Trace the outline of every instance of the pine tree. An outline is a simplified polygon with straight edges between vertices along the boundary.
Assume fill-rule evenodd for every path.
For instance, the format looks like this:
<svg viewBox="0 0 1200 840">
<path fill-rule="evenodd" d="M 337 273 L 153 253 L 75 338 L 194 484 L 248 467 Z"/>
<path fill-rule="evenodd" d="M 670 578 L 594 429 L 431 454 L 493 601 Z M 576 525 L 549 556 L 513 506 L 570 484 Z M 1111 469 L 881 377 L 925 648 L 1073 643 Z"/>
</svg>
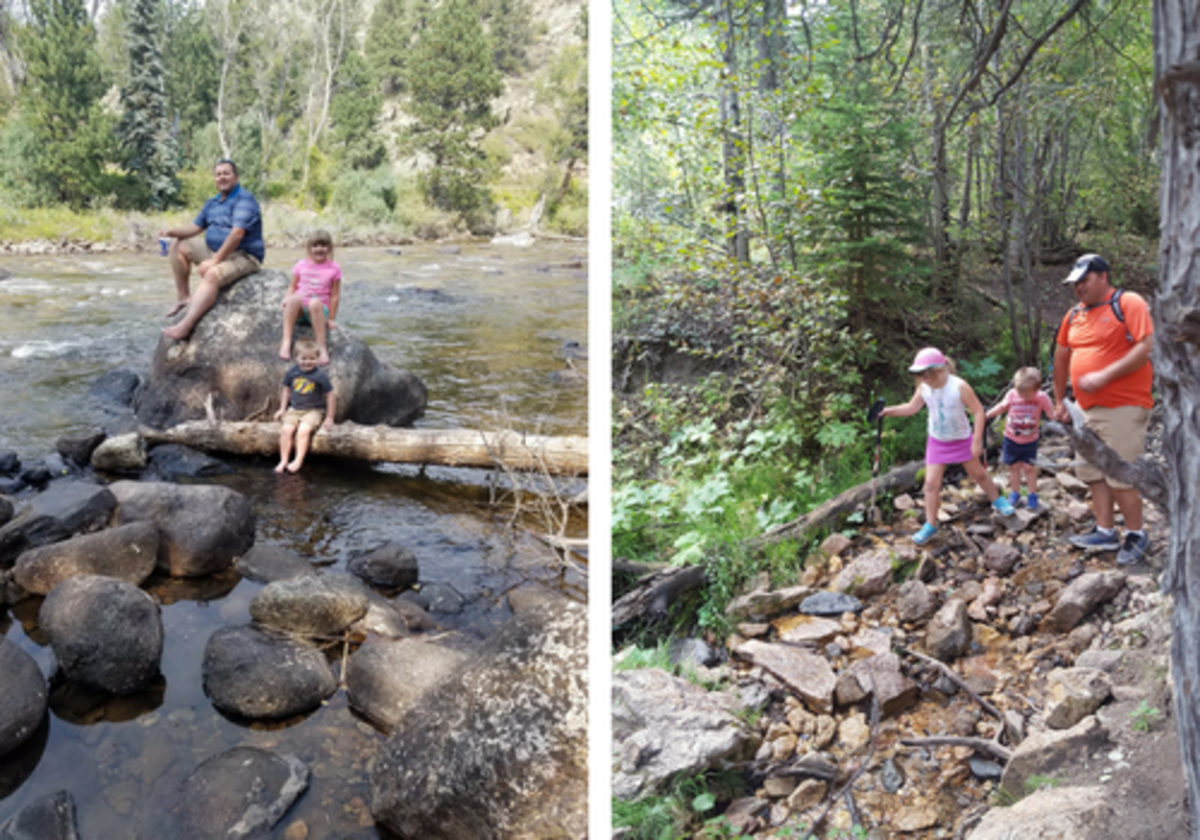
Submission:
<svg viewBox="0 0 1200 840">
<path fill-rule="evenodd" d="M 21 118 L 34 139 L 24 160 L 6 161 L 5 166 L 21 167 L 30 188 L 29 193 L 77 207 L 111 191 L 103 170 L 114 150 L 112 123 L 99 105 L 105 87 L 96 48 L 96 34 L 81 0 L 29 0 L 30 22 L 21 41 L 29 79 L 20 101 Z"/>
<path fill-rule="evenodd" d="M 178 164 L 178 151 L 167 114 L 163 62 L 156 35 L 160 29 L 159 0 L 133 0 L 128 20 L 128 43 L 130 63 L 130 82 L 120 93 L 125 112 L 118 129 L 127 157 L 127 166 L 146 201 L 156 210 L 173 204 L 179 195 L 180 185 L 176 175 Z"/>
<path fill-rule="evenodd" d="M 469 212 L 482 205 L 485 193 L 477 185 L 482 181 L 484 157 L 477 145 L 481 135 L 497 124 L 490 102 L 501 93 L 501 77 L 492 64 L 490 45 L 482 29 L 477 4 L 471 0 L 447 0 L 436 12 L 428 30 L 419 42 L 410 64 L 411 110 L 418 123 L 413 132 L 417 147 L 431 156 L 433 165 L 422 178 L 426 196 L 434 205 L 445 209 Z"/>
<path fill-rule="evenodd" d="M 505 74 L 511 75 L 519 72 L 524 68 L 527 58 L 527 48 L 533 39 L 533 31 L 531 11 L 526 0 L 492 0 L 492 9 L 490 17 L 488 34 L 493 46 L 493 63 L 498 70 Z"/>
<path fill-rule="evenodd" d="M 433 9 L 431 0 L 379 0 L 372 14 L 364 48 L 372 72 L 380 79 L 384 92 L 395 93 L 408 89 L 409 64 L 416 44 L 429 24 Z"/>
<path fill-rule="evenodd" d="M 352 50 L 338 70 L 331 106 L 331 140 L 344 149 L 342 159 L 351 169 L 372 169 L 382 164 L 386 156 L 386 149 L 381 141 L 377 127 L 382 101 L 382 95 L 362 56 Z"/>
</svg>

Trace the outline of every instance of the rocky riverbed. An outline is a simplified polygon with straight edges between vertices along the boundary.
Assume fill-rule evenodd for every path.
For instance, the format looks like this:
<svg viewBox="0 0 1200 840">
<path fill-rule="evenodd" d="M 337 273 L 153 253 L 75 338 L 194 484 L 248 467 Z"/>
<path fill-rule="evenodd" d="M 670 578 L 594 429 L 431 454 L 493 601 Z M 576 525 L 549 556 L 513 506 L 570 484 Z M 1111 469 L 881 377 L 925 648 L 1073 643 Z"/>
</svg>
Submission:
<svg viewBox="0 0 1200 840">
<path fill-rule="evenodd" d="M 815 829 L 818 837 L 845 837 L 852 828 L 871 838 L 1039 838 L 1184 837 L 1191 832 L 1172 710 L 1169 656 L 1170 613 L 1151 564 L 1118 569 L 1112 552 L 1086 556 L 1068 545 L 1067 535 L 1091 527 L 1085 489 L 1064 470 L 1041 477 L 1042 510 L 999 519 L 976 488 L 948 486 L 943 492 L 941 535 L 923 549 L 911 545 L 919 504 L 904 494 L 894 499 L 889 525 L 833 534 L 790 586 L 772 586 L 764 579 L 729 607 L 737 631 L 726 639 L 676 640 L 671 646 L 674 670 L 620 670 L 621 651 L 614 676 L 614 793 L 628 799 L 666 791 L 676 780 L 719 768 L 738 770 L 745 786 L 703 816 L 722 816 L 735 836 L 784 837 Z M 1154 558 L 1163 557 L 1166 525 L 1156 510 L 1147 513 Z"/>
</svg>

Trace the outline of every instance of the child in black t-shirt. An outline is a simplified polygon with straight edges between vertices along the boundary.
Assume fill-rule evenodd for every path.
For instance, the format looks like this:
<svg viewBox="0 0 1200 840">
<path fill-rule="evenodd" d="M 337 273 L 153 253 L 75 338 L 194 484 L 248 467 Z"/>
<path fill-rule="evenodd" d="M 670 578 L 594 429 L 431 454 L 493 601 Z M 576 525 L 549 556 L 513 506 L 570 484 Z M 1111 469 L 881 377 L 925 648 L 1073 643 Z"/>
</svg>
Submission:
<svg viewBox="0 0 1200 840">
<path fill-rule="evenodd" d="M 295 347 L 296 364 L 289 368 L 283 379 L 280 410 L 273 416 L 283 420 L 280 435 L 280 461 L 275 469 L 276 473 L 298 472 L 308 451 L 312 435 L 319 430 L 329 430 L 333 427 L 336 402 L 333 386 L 325 370 L 318 367 L 320 349 L 314 340 L 306 338 L 297 340 Z M 295 457 L 289 462 L 294 437 L 295 441 Z"/>
</svg>

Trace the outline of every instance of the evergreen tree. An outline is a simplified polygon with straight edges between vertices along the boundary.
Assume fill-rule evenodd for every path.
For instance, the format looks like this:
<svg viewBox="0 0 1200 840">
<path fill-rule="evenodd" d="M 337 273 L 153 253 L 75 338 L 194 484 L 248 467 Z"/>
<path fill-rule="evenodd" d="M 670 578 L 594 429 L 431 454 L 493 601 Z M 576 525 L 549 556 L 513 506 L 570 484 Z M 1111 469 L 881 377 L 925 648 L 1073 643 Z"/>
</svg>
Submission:
<svg viewBox="0 0 1200 840">
<path fill-rule="evenodd" d="M 130 66 L 130 83 L 120 92 L 125 112 L 118 128 L 127 156 L 127 166 L 138 186 L 138 191 L 153 209 L 161 209 L 175 202 L 181 186 L 175 174 L 178 167 L 178 152 L 167 114 L 163 63 L 156 36 L 160 26 L 158 0 L 133 0 L 128 21 L 128 43 Z"/>
<path fill-rule="evenodd" d="M 342 161 L 352 169 L 374 169 L 384 161 L 387 153 L 376 130 L 383 96 L 364 59 L 359 53 L 351 51 L 337 72 L 334 94 L 331 103 L 331 140 L 344 149 Z"/>
<path fill-rule="evenodd" d="M 394 93 L 408 89 L 409 63 L 415 47 L 422 34 L 428 27 L 433 10 L 431 0 L 379 0 L 372 14 L 365 43 L 366 57 L 372 71 L 381 82 L 384 92 Z"/>
<path fill-rule="evenodd" d="M 167 116 L 171 120 L 181 158 L 179 163 L 196 163 L 195 137 L 197 133 L 214 120 L 220 79 L 220 59 L 211 26 L 205 17 L 204 8 L 190 1 L 169 0 L 166 10 L 166 33 L 162 43 L 165 73 L 164 86 L 167 97 Z M 212 161 L 206 161 L 202 163 L 206 168 Z"/>
<path fill-rule="evenodd" d="M 5 161 L 5 168 L 13 167 L 6 180 L 21 178 L 26 182 L 25 194 L 78 207 L 109 192 L 109 179 L 104 176 L 104 165 L 112 159 L 115 145 L 112 122 L 99 105 L 105 88 L 96 48 L 96 33 L 88 17 L 83 0 L 29 0 L 30 21 L 21 41 L 29 79 L 20 100 L 21 119 L 33 138 L 21 160 Z"/>
<path fill-rule="evenodd" d="M 507 75 L 512 75 L 520 72 L 526 64 L 527 48 L 533 39 L 531 11 L 526 0 L 493 0 L 489 24 L 489 37 L 493 45 L 493 63 L 498 70 Z"/>
<path fill-rule="evenodd" d="M 411 110 L 417 121 L 413 134 L 417 147 L 431 156 L 433 165 L 422 177 L 427 198 L 437 207 L 465 212 L 477 209 L 483 202 L 484 194 L 477 185 L 483 181 L 484 156 L 478 147 L 478 137 L 497 124 L 490 102 L 501 93 L 501 77 L 492 64 L 490 45 L 482 30 L 477 5 L 473 0 L 447 0 L 436 12 L 429 29 L 418 44 L 410 64 Z"/>
</svg>

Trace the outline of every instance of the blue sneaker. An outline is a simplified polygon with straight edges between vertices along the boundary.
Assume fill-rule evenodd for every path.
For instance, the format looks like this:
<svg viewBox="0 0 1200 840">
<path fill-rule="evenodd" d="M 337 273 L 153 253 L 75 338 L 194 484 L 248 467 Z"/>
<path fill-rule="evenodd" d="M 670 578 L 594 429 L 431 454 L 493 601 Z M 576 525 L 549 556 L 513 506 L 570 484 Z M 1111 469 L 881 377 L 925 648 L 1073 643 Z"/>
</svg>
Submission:
<svg viewBox="0 0 1200 840">
<path fill-rule="evenodd" d="M 999 496 L 992 502 L 992 506 L 996 512 L 1005 517 L 1012 516 L 1015 512 L 1013 505 L 1006 499 L 1002 496 Z"/>
<path fill-rule="evenodd" d="M 937 532 L 937 528 L 929 523 L 927 521 L 913 537 L 913 542 L 917 545 L 923 545 L 929 542 Z"/>
<path fill-rule="evenodd" d="M 1076 547 L 1092 551 L 1117 551 L 1121 546 L 1115 530 L 1108 534 L 1101 533 L 1098 528 L 1093 528 L 1093 530 L 1084 534 L 1071 536 L 1069 540 L 1070 544 Z"/>
<path fill-rule="evenodd" d="M 1027 497 L 1026 504 L 1027 509 L 1032 512 L 1037 511 L 1039 506 L 1039 498 L 1037 492 L 1030 492 Z"/>
<path fill-rule="evenodd" d="M 1011 506 L 1015 508 L 1019 504 L 1020 500 L 1020 495 L 1018 491 L 1011 491 L 1008 497 L 1008 501 Z M 1032 497 L 1035 494 L 1031 494 Z"/>
<path fill-rule="evenodd" d="M 1133 533 L 1127 533 L 1124 542 L 1120 548 L 1116 559 L 1119 566 L 1131 565 L 1144 559 L 1148 544 L 1148 536 L 1143 533 L 1140 537 Z"/>
</svg>

